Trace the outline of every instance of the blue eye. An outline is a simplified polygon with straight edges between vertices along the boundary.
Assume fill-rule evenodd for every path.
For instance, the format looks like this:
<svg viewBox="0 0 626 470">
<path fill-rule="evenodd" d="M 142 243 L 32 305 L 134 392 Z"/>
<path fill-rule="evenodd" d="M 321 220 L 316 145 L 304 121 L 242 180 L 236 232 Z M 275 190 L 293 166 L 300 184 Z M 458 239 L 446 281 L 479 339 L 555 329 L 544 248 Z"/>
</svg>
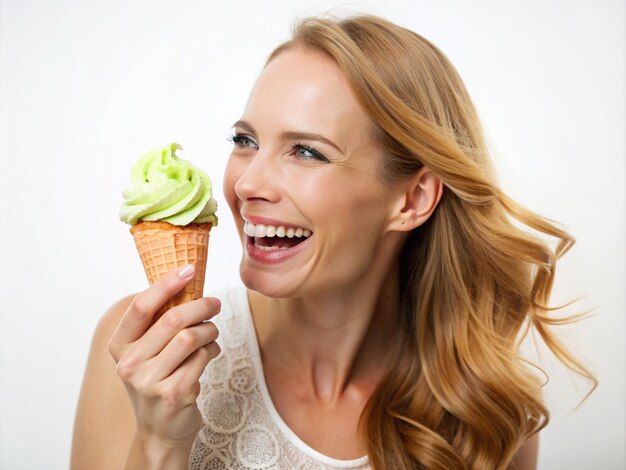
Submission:
<svg viewBox="0 0 626 470">
<path fill-rule="evenodd" d="M 322 154 L 313 148 L 302 143 L 297 142 L 291 146 L 291 151 L 295 151 L 297 157 L 303 160 L 315 160 L 326 163 L 330 163 L 330 161 Z M 250 135 L 235 133 L 226 139 L 231 142 L 236 146 L 243 149 L 258 147 L 257 143 Z"/>
<path fill-rule="evenodd" d="M 228 137 L 227 140 L 235 144 L 236 146 L 244 148 L 250 147 L 256 145 L 255 141 L 248 136 L 244 134 L 240 134 L 236 133 Z"/>
<path fill-rule="evenodd" d="M 307 160 L 317 160 L 323 162 L 329 162 L 329 160 L 323 155 L 317 151 L 313 148 L 308 146 L 301 143 L 295 143 L 291 148 L 296 151 L 296 154 L 301 158 Z"/>
</svg>

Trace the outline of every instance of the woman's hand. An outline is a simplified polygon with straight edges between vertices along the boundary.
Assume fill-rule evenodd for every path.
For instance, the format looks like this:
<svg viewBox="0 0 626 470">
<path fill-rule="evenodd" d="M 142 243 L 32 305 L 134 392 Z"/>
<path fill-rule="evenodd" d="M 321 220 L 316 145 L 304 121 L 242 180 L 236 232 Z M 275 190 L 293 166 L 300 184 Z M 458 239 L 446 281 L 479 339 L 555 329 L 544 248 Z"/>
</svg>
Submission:
<svg viewBox="0 0 626 470">
<path fill-rule="evenodd" d="M 151 326 L 153 317 L 159 308 L 186 285 L 194 276 L 193 264 L 192 269 L 171 271 L 133 299 L 109 343 L 109 351 L 117 364 L 116 371 L 126 387 L 137 421 L 137 433 L 135 437 L 146 452 L 175 452 L 181 449 L 190 449 L 202 425 L 202 418 L 196 403 L 200 390 L 199 379 L 209 361 L 220 353 L 220 347 L 215 341 L 219 333 L 215 325 L 207 320 L 219 312 L 221 302 L 213 298 L 201 298 L 175 307 L 169 310 Z"/>
</svg>

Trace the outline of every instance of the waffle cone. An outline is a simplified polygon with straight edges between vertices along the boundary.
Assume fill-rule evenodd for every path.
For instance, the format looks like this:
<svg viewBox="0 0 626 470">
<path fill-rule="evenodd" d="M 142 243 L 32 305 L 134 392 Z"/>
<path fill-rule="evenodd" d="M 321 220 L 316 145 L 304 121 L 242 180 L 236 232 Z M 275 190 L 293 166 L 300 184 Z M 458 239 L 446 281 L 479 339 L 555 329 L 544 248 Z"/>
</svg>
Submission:
<svg viewBox="0 0 626 470">
<path fill-rule="evenodd" d="M 203 293 L 208 250 L 209 232 L 212 227 L 212 223 L 192 223 L 185 226 L 178 226 L 165 222 L 155 221 L 157 222 L 141 221 L 129 229 L 132 234 L 146 274 L 151 285 L 162 276 L 173 269 L 188 264 L 195 264 L 195 278 L 158 310 L 153 320 L 156 321 L 161 315 L 174 306 L 202 297 Z"/>
</svg>

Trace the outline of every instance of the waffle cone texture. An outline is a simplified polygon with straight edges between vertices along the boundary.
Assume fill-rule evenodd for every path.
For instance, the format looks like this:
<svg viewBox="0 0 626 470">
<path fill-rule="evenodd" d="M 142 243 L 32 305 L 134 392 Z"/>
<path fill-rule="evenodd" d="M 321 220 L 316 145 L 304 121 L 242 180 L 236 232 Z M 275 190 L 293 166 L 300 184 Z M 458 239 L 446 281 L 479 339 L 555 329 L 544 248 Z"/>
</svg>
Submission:
<svg viewBox="0 0 626 470">
<path fill-rule="evenodd" d="M 193 264 L 195 268 L 194 279 L 188 283 L 185 287 L 158 310 L 154 317 L 154 321 L 168 310 L 177 305 L 202 297 L 203 293 L 208 250 L 209 232 L 212 227 L 212 223 L 191 223 L 185 226 L 178 226 L 165 222 L 140 221 L 129 229 L 132 234 L 146 274 L 151 285 L 162 276 L 173 269 L 188 264 Z"/>
</svg>

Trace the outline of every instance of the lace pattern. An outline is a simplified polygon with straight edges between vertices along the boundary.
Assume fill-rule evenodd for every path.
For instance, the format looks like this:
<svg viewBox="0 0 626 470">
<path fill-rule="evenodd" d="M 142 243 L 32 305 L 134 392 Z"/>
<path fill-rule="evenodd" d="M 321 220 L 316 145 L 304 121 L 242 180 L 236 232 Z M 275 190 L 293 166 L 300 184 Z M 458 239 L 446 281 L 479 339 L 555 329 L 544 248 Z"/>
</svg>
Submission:
<svg viewBox="0 0 626 470">
<path fill-rule="evenodd" d="M 256 337 L 244 285 L 211 293 L 222 301 L 222 310 L 213 320 L 220 332 L 218 340 L 222 351 L 219 356 L 209 363 L 200 380 L 201 392 L 197 402 L 203 417 L 204 425 L 193 445 L 189 461 L 189 469 L 216 470 L 262 469 L 279 470 L 322 470 L 342 468 L 371 469 L 366 456 L 353 460 L 338 460 L 325 456 L 306 445 L 284 423 L 273 406 L 265 385 Z"/>
</svg>

